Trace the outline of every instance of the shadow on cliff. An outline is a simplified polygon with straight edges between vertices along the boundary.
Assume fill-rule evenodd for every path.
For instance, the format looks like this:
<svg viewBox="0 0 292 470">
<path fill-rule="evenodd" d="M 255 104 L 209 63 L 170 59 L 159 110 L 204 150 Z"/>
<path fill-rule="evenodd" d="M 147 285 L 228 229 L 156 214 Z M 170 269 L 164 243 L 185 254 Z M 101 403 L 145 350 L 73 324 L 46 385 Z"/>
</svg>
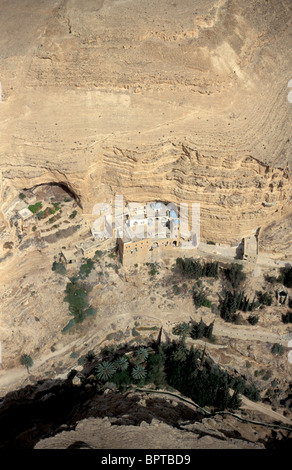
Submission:
<svg viewBox="0 0 292 470">
<path fill-rule="evenodd" d="M 40 439 L 49 437 L 65 430 L 71 430 L 75 428 L 77 422 L 88 417 L 109 418 L 114 425 L 134 425 L 139 426 L 142 421 L 149 423 L 155 418 L 167 424 L 175 427 L 179 426 L 179 421 L 197 421 L 203 418 L 198 412 L 185 405 L 180 403 L 175 406 L 162 398 L 150 398 L 146 395 L 136 393 L 132 391 L 123 394 L 109 390 L 101 394 L 95 387 L 73 385 L 70 379 L 64 381 L 60 380 L 40 381 L 35 385 L 29 385 L 20 390 L 9 393 L 2 400 L 0 404 L 0 449 L 32 449 Z"/>
</svg>

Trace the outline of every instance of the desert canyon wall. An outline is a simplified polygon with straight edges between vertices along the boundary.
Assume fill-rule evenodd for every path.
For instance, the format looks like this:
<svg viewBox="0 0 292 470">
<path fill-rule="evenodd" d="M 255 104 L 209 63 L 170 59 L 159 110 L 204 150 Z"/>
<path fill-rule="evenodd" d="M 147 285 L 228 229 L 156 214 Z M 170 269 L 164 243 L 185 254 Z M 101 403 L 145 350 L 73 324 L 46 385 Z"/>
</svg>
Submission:
<svg viewBox="0 0 292 470">
<path fill-rule="evenodd" d="M 288 82 L 292 77 L 291 32 L 292 6 L 289 0 L 254 1 L 242 2 L 238 0 L 163 0 L 159 2 L 139 0 L 22 0 L 1 0 L 0 29 L 0 79 L 2 87 L 2 101 L 0 105 L 0 159 L 2 204 L 9 186 L 18 190 L 49 182 L 64 182 L 80 199 L 84 213 L 89 219 L 94 203 L 113 200 L 116 193 L 128 200 L 143 202 L 157 199 L 176 202 L 199 202 L 201 206 L 201 237 L 223 243 L 237 243 L 244 236 L 274 224 L 272 231 L 278 231 L 281 220 L 289 218 L 291 211 L 291 141 L 292 105 L 288 100 Z"/>
</svg>

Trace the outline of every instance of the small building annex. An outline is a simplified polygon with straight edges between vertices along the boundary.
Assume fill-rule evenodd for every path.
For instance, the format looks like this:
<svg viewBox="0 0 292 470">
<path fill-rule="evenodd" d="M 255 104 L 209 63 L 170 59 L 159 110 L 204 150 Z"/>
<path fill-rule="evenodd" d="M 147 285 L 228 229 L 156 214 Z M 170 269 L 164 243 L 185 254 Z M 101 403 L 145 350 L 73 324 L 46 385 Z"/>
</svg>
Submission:
<svg viewBox="0 0 292 470">
<path fill-rule="evenodd" d="M 258 258 L 258 240 L 256 236 L 248 236 L 250 237 L 245 237 L 243 240 L 243 258 L 241 259 L 248 261 L 252 263 L 256 263 Z"/>
<path fill-rule="evenodd" d="M 27 221 L 31 219 L 33 219 L 34 215 L 28 208 L 24 208 L 20 210 L 19 209 L 18 213 L 23 221 Z"/>
<path fill-rule="evenodd" d="M 77 255 L 76 250 L 70 249 L 62 248 L 60 254 L 60 261 L 63 261 L 66 265 L 71 264 L 76 264 L 77 260 Z"/>
<path fill-rule="evenodd" d="M 167 251 L 179 246 L 180 242 L 180 225 L 177 212 L 173 210 L 169 211 L 167 215 L 159 215 L 159 208 L 155 207 L 154 216 L 147 217 L 146 210 L 140 210 L 141 213 L 134 212 L 130 212 L 126 220 L 123 231 L 118 233 L 117 241 L 118 249 L 121 261 L 124 266 L 130 265 L 136 263 L 143 263 L 154 256 L 156 252 Z"/>
</svg>

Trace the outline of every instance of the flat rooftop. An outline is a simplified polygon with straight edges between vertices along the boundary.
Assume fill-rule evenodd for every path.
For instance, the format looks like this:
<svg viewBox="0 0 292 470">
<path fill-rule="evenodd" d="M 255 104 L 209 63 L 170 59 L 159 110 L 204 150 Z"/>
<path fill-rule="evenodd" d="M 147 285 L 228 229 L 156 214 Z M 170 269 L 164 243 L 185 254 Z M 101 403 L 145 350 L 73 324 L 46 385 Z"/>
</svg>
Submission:
<svg viewBox="0 0 292 470">
<path fill-rule="evenodd" d="M 128 227 L 124 227 L 123 236 L 120 236 L 124 243 L 134 242 L 138 242 L 146 239 L 156 241 L 165 239 L 169 239 L 176 238 L 174 233 L 169 229 L 166 226 L 164 231 L 156 233 L 156 231 L 150 232 L 149 228 L 147 228 L 149 229 L 144 231 L 144 235 L 142 230 L 136 235 L 134 230 L 129 230 L 129 228 Z M 142 225 L 141 229 L 144 228 Z"/>
<path fill-rule="evenodd" d="M 87 250 L 93 247 L 97 246 L 98 242 L 97 239 L 90 238 L 90 239 L 85 240 L 85 241 L 80 243 L 79 247 L 85 250 Z"/>
<path fill-rule="evenodd" d="M 258 254 L 258 242 L 255 236 L 250 236 L 252 237 L 248 237 L 244 238 L 244 252 L 250 254 Z"/>
<path fill-rule="evenodd" d="M 18 212 L 22 219 L 25 220 L 34 216 L 34 215 L 28 208 L 24 208 L 20 210 L 18 211 L 20 212 Z"/>
</svg>

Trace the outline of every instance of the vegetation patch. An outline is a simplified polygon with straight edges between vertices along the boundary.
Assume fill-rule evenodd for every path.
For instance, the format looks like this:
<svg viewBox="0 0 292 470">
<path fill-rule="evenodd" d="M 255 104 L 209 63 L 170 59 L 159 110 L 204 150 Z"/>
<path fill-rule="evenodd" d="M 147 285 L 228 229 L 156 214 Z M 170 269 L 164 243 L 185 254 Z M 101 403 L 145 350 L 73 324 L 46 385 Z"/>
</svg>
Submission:
<svg viewBox="0 0 292 470">
<path fill-rule="evenodd" d="M 273 298 L 272 295 L 266 292 L 257 291 L 256 294 L 258 298 L 259 303 L 262 305 L 267 306 L 271 306 L 273 302 Z"/>
<path fill-rule="evenodd" d="M 194 260 L 190 258 L 177 258 L 176 261 L 175 270 L 181 274 L 187 277 L 191 278 L 198 279 L 202 277 L 211 277 L 218 278 L 218 270 L 219 262 L 208 262 L 201 264 L 200 260 Z"/>
<path fill-rule="evenodd" d="M 71 319 L 70 323 L 61 331 L 65 332 L 69 329 L 76 324 L 80 323 L 87 317 L 95 315 L 95 309 L 88 304 L 88 294 L 91 289 L 91 287 L 81 282 L 78 277 L 70 278 L 70 282 L 66 284 L 65 295 L 64 301 L 69 303 L 69 310 L 70 314 L 74 316 L 74 323 Z"/>
<path fill-rule="evenodd" d="M 227 322 L 235 322 L 239 319 L 235 312 L 239 310 L 246 312 L 254 310 L 258 305 L 255 299 L 251 302 L 244 293 L 244 291 L 234 292 L 227 291 L 224 296 L 221 300 L 220 305 L 220 313 L 221 317 Z"/>
<path fill-rule="evenodd" d="M 287 324 L 288 323 L 292 323 L 292 311 L 288 311 L 286 315 L 284 314 L 282 315 L 282 319 L 283 323 Z"/>
<path fill-rule="evenodd" d="M 70 219 L 74 219 L 77 215 L 77 211 L 75 209 L 70 215 L 69 217 Z"/>
<path fill-rule="evenodd" d="M 157 331 L 158 329 L 158 327 L 156 326 L 152 326 L 154 327 L 137 327 L 136 329 L 140 331 L 146 331 L 150 330 L 153 331 Z"/>
<path fill-rule="evenodd" d="M 278 282 L 278 280 L 276 276 L 273 276 L 265 275 L 265 279 L 267 283 L 268 282 L 272 284 L 274 284 Z"/>
<path fill-rule="evenodd" d="M 43 211 L 39 211 L 36 215 L 37 219 L 40 220 L 45 218 L 45 212 Z"/>
<path fill-rule="evenodd" d="M 173 285 L 173 293 L 176 295 L 180 294 L 181 290 L 178 285 L 174 284 L 176 285 Z"/>
<path fill-rule="evenodd" d="M 159 269 L 159 265 L 156 263 L 146 263 L 146 265 L 150 267 L 149 272 L 150 276 L 152 276 L 152 277 L 158 274 L 159 274 L 158 267 Z"/>
<path fill-rule="evenodd" d="M 33 214 L 36 214 L 42 207 L 42 202 L 40 201 L 33 205 L 29 205 L 28 208 Z"/>
<path fill-rule="evenodd" d="M 54 261 L 52 267 L 52 271 L 54 271 L 59 274 L 64 275 L 66 275 L 66 268 L 64 264 L 63 263 Z"/>
<path fill-rule="evenodd" d="M 57 203 L 53 203 L 54 209 L 55 212 L 61 210 L 60 204 L 62 203 L 59 202 L 55 202 Z"/>
<path fill-rule="evenodd" d="M 273 344 L 273 345 L 271 349 L 271 353 L 275 355 L 281 355 L 281 357 L 284 353 L 284 349 L 282 345 L 278 343 L 277 343 Z"/>
<path fill-rule="evenodd" d="M 89 275 L 94 267 L 94 262 L 90 259 L 86 259 L 85 263 L 81 265 L 79 271 L 79 275 L 81 279 L 84 279 L 89 276 Z"/>
<path fill-rule="evenodd" d="M 137 328 L 132 328 L 132 336 L 134 336 L 135 337 L 140 335 L 140 333 L 135 329 Z"/>
<path fill-rule="evenodd" d="M 207 298 L 207 294 L 206 293 L 203 289 L 198 289 L 195 287 L 194 286 L 192 295 L 194 304 L 196 308 L 205 307 L 211 308 L 211 301 Z"/>
<path fill-rule="evenodd" d="M 292 286 L 292 267 L 290 268 L 282 268 L 281 270 L 281 274 L 279 277 L 278 281 L 285 285 L 286 287 L 291 288 Z"/>
<path fill-rule="evenodd" d="M 66 333 L 72 328 L 76 325 L 76 323 L 74 319 L 71 319 L 66 326 L 62 329 L 62 333 L 64 334 Z"/>
<path fill-rule="evenodd" d="M 13 244 L 15 243 L 11 242 L 7 241 L 9 242 L 5 242 L 3 246 L 4 249 L 11 249 L 13 248 Z"/>
<path fill-rule="evenodd" d="M 225 275 L 227 279 L 230 283 L 233 288 L 237 289 L 240 285 L 246 278 L 246 274 L 242 272 L 243 266 L 239 264 L 235 263 L 231 263 L 231 264 L 227 266 L 224 270 Z"/>
<path fill-rule="evenodd" d="M 214 321 L 208 325 L 201 319 L 199 323 L 195 322 L 184 322 L 177 325 L 172 330 L 173 334 L 181 336 L 188 336 L 194 339 L 200 339 L 204 337 L 211 340 L 213 339 L 213 333 Z"/>
<path fill-rule="evenodd" d="M 259 317 L 255 315 L 250 315 L 248 318 L 248 322 L 252 325 L 254 325 L 258 323 Z"/>
<path fill-rule="evenodd" d="M 32 357 L 26 354 L 23 354 L 21 357 L 20 361 L 22 365 L 24 365 L 27 369 L 28 373 L 29 372 L 29 368 L 31 368 L 33 364 L 33 359 L 31 358 Z"/>
<path fill-rule="evenodd" d="M 93 374 L 98 389 L 103 390 L 108 387 L 123 391 L 128 387 L 134 385 L 142 386 L 150 384 L 162 389 L 171 387 L 201 406 L 208 406 L 216 410 L 234 410 L 239 408 L 241 404 L 240 394 L 243 394 L 256 401 L 260 399 L 259 393 L 253 382 L 248 382 L 244 377 L 231 375 L 219 367 L 211 358 L 207 356 L 206 352 L 186 347 L 184 336 L 178 341 L 174 341 L 165 345 L 158 345 L 154 342 L 150 347 L 142 346 L 137 348 L 122 347 L 118 349 L 112 348 L 93 369 Z"/>
</svg>

